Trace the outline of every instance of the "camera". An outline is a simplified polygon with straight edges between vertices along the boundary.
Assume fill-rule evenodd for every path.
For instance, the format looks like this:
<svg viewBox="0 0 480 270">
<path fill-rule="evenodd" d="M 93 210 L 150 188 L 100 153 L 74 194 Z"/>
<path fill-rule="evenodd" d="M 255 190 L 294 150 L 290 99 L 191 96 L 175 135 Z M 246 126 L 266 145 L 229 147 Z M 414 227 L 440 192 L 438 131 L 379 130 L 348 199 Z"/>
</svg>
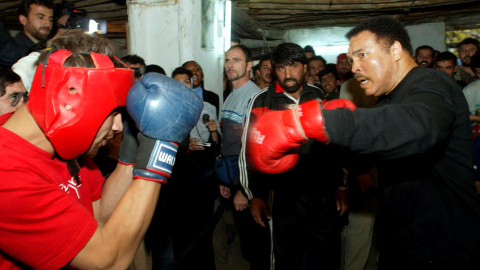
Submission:
<svg viewBox="0 0 480 270">
<path fill-rule="evenodd" d="M 64 27 L 68 29 L 72 29 L 79 28 L 83 29 L 87 31 L 89 30 L 89 20 L 90 19 L 86 18 L 87 14 L 86 10 L 80 9 L 75 9 L 74 4 L 67 1 L 63 1 L 55 5 L 55 17 L 59 18 L 65 15 L 69 15 L 68 19 Z"/>
<path fill-rule="evenodd" d="M 199 146 L 207 147 L 211 147 L 211 143 L 199 143 L 201 142 L 197 143 Z"/>
</svg>

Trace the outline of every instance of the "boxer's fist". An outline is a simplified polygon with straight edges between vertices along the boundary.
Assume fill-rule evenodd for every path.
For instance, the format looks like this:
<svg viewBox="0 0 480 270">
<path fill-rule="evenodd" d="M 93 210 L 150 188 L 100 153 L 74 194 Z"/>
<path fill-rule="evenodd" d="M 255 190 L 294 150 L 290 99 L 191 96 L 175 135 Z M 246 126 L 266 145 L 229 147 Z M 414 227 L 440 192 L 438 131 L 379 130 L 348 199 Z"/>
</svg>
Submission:
<svg viewBox="0 0 480 270">
<path fill-rule="evenodd" d="M 283 172 L 295 166 L 298 160 L 298 156 L 296 148 L 307 140 L 298 124 L 297 117 L 294 110 L 287 110 L 285 111 L 274 111 L 267 113 L 259 118 L 257 122 L 248 130 L 247 139 L 247 152 L 249 162 L 257 169 L 263 173 L 274 174 Z"/>
<path fill-rule="evenodd" d="M 318 101 L 312 101 L 306 102 L 296 108 L 298 112 L 297 113 L 302 127 L 307 138 L 316 140 L 321 142 L 328 143 L 329 139 L 327 135 L 325 130 L 324 121 L 323 117 L 322 110 L 331 110 L 339 108 L 346 108 L 352 110 L 352 111 L 356 109 L 356 106 L 350 101 L 346 99 L 334 99 L 336 100 L 327 101 L 323 100 L 320 104 Z"/>
<path fill-rule="evenodd" d="M 314 100 L 305 103 L 290 110 L 269 112 L 259 118 L 252 126 L 249 131 L 247 144 L 249 156 L 252 166 L 257 170 L 264 173 L 280 173 L 290 169 L 298 162 L 297 148 L 309 139 L 313 139 L 325 143 L 330 142 L 325 129 L 321 105 L 319 101 Z M 340 99 L 323 103 L 325 109 L 347 108 L 351 110 L 355 110 L 355 106 L 349 100 Z"/>
<path fill-rule="evenodd" d="M 176 152 L 178 147 L 177 143 L 183 141 L 197 122 L 203 107 L 203 102 L 197 94 L 191 89 L 177 81 L 157 73 L 148 73 L 133 85 L 128 94 L 127 99 L 127 110 L 134 121 L 136 126 L 140 132 L 137 137 L 139 143 L 135 163 L 135 168 L 133 174 L 134 179 L 141 179 L 162 182 L 166 182 L 170 176 L 175 160 Z"/>
<path fill-rule="evenodd" d="M 327 110 L 341 108 L 345 108 L 349 109 L 353 111 L 357 108 L 356 107 L 354 103 L 347 99 L 335 99 L 333 100 L 328 101 L 326 100 L 322 100 L 321 104 L 322 108 Z"/>
</svg>

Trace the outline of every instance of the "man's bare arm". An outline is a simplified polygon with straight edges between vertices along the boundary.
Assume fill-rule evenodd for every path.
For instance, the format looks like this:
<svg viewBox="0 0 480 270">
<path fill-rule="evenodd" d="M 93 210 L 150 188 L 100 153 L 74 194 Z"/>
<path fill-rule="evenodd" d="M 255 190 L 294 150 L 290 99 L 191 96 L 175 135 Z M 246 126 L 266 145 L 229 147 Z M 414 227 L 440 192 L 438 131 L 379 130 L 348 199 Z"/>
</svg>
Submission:
<svg viewBox="0 0 480 270">
<path fill-rule="evenodd" d="M 94 202 L 93 206 L 95 218 L 98 223 L 104 224 L 108 219 L 114 210 L 120 200 L 132 182 L 133 165 L 125 165 L 118 163 L 115 169 L 105 182 L 102 193 L 101 199 Z"/>
<path fill-rule="evenodd" d="M 132 182 L 120 200 L 105 224 L 99 223 L 95 232 L 84 248 L 79 252 L 69 265 L 69 267 L 77 269 L 126 269 L 133 259 L 137 250 L 151 221 L 162 184 L 152 181 L 146 181 L 139 179 Z"/>
</svg>

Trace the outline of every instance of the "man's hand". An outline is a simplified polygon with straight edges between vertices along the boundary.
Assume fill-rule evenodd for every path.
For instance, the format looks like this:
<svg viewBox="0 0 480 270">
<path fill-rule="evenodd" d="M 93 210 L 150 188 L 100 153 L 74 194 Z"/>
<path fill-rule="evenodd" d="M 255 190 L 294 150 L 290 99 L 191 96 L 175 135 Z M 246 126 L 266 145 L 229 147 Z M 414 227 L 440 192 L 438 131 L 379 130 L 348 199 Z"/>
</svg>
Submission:
<svg viewBox="0 0 480 270">
<path fill-rule="evenodd" d="M 292 109 L 281 111 L 271 111 L 267 112 L 258 118 L 255 123 L 249 126 L 247 140 L 247 158 L 250 162 L 252 169 L 263 173 L 274 174 L 284 172 L 294 167 L 298 160 L 298 155 L 297 148 L 311 139 L 328 144 L 329 140 L 324 121 L 322 110 L 333 110 L 338 108 L 342 109 L 355 110 L 355 105 L 348 100 L 342 99 L 338 99 L 320 103 L 316 100 L 308 101 Z"/>
<path fill-rule="evenodd" d="M 342 216 L 346 211 L 348 207 L 348 192 L 345 190 L 337 190 L 336 198 L 337 210 L 338 211 L 340 211 L 340 216 Z"/>
<path fill-rule="evenodd" d="M 229 199 L 231 195 L 230 192 L 230 188 L 227 187 L 222 185 L 219 185 L 219 188 L 220 194 L 223 198 L 228 199 Z"/>
<path fill-rule="evenodd" d="M 254 219 L 257 224 L 263 227 L 265 227 L 265 223 L 262 219 L 262 213 L 265 215 L 268 220 L 270 220 L 271 216 L 269 211 L 265 203 L 262 199 L 258 198 L 254 198 L 250 200 L 250 210 L 252 215 Z"/>
<path fill-rule="evenodd" d="M 236 210 L 238 211 L 242 211 L 249 207 L 248 199 L 246 198 L 240 190 L 238 190 L 235 195 L 234 198 L 234 205 Z"/>
<path fill-rule="evenodd" d="M 366 197 L 370 197 L 371 195 L 372 190 L 371 189 L 373 186 L 372 180 L 371 179 L 370 174 L 366 173 L 368 174 L 359 175 L 357 178 L 357 181 L 360 189 Z"/>
<path fill-rule="evenodd" d="M 211 119 L 212 120 L 209 120 L 206 124 L 207 129 L 211 132 L 213 132 L 217 131 L 217 125 L 215 120 Z"/>
<path fill-rule="evenodd" d="M 190 138 L 189 147 L 190 150 L 193 151 L 204 150 L 203 146 L 201 146 L 197 143 L 199 143 L 199 139 L 197 138 Z"/>
</svg>

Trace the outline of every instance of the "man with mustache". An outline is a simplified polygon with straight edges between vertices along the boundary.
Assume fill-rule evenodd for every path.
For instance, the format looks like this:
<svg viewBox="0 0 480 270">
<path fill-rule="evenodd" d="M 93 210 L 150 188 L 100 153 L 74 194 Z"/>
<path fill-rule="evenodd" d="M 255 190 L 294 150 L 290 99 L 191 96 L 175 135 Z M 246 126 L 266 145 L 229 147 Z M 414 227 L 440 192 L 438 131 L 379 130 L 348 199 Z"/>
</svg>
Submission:
<svg viewBox="0 0 480 270">
<path fill-rule="evenodd" d="M 246 156 L 247 145 L 243 144 L 240 159 L 240 179 L 250 202 L 251 213 L 257 224 L 263 227 L 269 226 L 268 222 L 272 214 L 273 237 L 275 261 L 275 269 L 301 269 L 302 262 L 306 257 L 306 269 L 338 269 L 339 258 L 340 232 L 336 222 L 346 209 L 346 203 L 344 199 L 337 206 L 336 195 L 339 185 L 343 185 L 343 171 L 339 156 L 339 149 L 311 140 L 298 149 L 300 160 L 295 167 L 285 172 L 278 174 L 261 173 L 255 174 L 248 165 L 249 160 Z M 313 100 L 320 100 L 323 96 L 320 89 L 305 82 L 303 77 L 307 71 L 307 60 L 300 46 L 293 43 L 283 43 L 278 46 L 271 56 L 271 61 L 277 77 L 277 81 L 253 97 L 249 105 L 245 126 L 249 127 L 254 124 L 257 118 L 269 111 L 282 111 L 290 107 Z M 268 205 L 269 194 L 272 189 L 274 193 L 272 205 Z M 343 199 L 346 195 L 345 190 L 338 192 Z M 241 141 L 245 142 L 246 133 Z M 269 212 L 272 207 L 274 212 Z"/>
<path fill-rule="evenodd" d="M 414 59 L 409 36 L 402 23 L 392 17 L 380 16 L 365 20 L 348 32 L 347 37 L 350 41 L 348 54 L 355 76 L 366 94 L 380 97 L 374 108 L 355 108 L 350 101 L 338 99 L 322 104 L 316 101 L 306 102 L 290 110 L 265 114 L 254 126 L 256 136 L 247 142 L 254 154 L 249 156 L 252 166 L 258 171 L 272 170 L 274 165 L 277 173 L 288 170 L 298 161 L 298 151 L 310 138 L 330 145 L 338 145 L 350 151 L 363 155 L 349 171 L 365 172 L 375 164 L 378 170 L 378 182 L 379 202 L 376 221 L 378 230 L 379 250 L 379 269 L 397 270 L 404 269 L 436 269 L 441 270 L 480 269 L 480 202 L 474 182 L 473 155 L 468 105 L 456 82 L 448 75 L 438 70 L 418 67 Z"/>
<path fill-rule="evenodd" d="M 258 70 L 254 72 L 258 73 L 258 79 L 259 77 L 258 83 L 256 83 L 260 89 L 264 89 L 271 85 L 272 83 L 272 68 L 270 60 L 270 58 L 268 55 L 263 57 L 260 61 L 258 65 Z"/>
<path fill-rule="evenodd" d="M 459 68 L 459 72 L 455 75 L 455 79 L 466 82 L 468 84 L 476 80 L 475 72 L 471 69 L 471 59 L 474 54 L 478 51 L 480 46 L 479 41 L 473 38 L 467 38 L 458 44 L 458 48 L 459 52 L 458 52 L 460 60 L 461 60 L 462 64 Z"/>
<path fill-rule="evenodd" d="M 15 38 L 19 46 L 20 54 L 20 58 L 26 56 L 29 49 L 39 42 L 47 40 L 52 29 L 53 23 L 53 11 L 54 5 L 52 0 L 23 0 L 18 8 L 19 20 L 23 26 L 23 30 L 18 33 Z"/>
<path fill-rule="evenodd" d="M 337 71 L 340 77 L 339 83 L 342 84 L 346 81 L 353 77 L 353 73 L 351 71 L 351 66 L 348 62 L 346 53 L 342 53 L 337 56 L 337 63 L 336 65 Z"/>
<path fill-rule="evenodd" d="M 233 91 L 229 94 L 222 107 L 220 125 L 222 130 L 223 142 L 220 153 L 223 157 L 237 159 L 240 152 L 242 143 L 241 140 L 244 129 L 244 121 L 249 100 L 261 90 L 250 80 L 249 75 L 253 65 L 252 56 L 250 49 L 243 45 L 234 45 L 225 54 L 225 60 L 224 67 L 226 75 L 232 86 Z M 220 179 L 222 182 L 219 187 L 221 196 L 226 199 L 229 199 L 229 206 L 233 197 L 233 215 L 240 242 L 243 258 L 249 262 L 252 269 L 268 269 L 269 257 L 269 236 L 268 231 L 261 230 L 256 225 L 248 212 L 249 203 L 245 195 L 239 182 L 238 167 L 238 161 L 231 161 L 230 166 L 237 168 L 236 173 L 231 182 Z"/>
<path fill-rule="evenodd" d="M 420 66 L 422 66 L 430 68 L 433 66 L 433 60 L 434 52 L 433 48 L 427 45 L 422 45 L 424 46 L 419 46 L 415 51 L 415 62 Z"/>
</svg>

